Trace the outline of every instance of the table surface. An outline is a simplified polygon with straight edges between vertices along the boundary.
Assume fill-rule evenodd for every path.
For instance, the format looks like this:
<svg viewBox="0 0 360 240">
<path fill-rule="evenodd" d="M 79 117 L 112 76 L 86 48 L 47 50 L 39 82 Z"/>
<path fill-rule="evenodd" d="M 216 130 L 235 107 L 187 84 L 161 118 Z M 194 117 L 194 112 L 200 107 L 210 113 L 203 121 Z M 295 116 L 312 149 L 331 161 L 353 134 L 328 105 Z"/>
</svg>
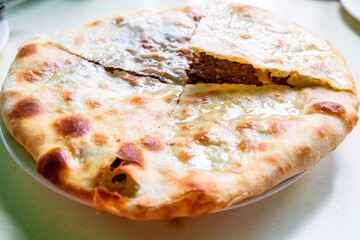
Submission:
<svg viewBox="0 0 360 240">
<path fill-rule="evenodd" d="M 7 152 L 4 146 L 0 142 L 0 239 L 360 239 L 360 128 L 358 125 L 341 145 L 310 170 L 298 181 L 286 189 L 262 201 L 237 209 L 205 216 L 189 218 L 181 218 L 170 221 L 151 221 L 139 222 L 105 213 L 100 214 L 93 208 L 85 206 L 61 196 L 45 187 L 32 178 L 17 165 Z M 195 0 L 183 1 L 141 0 L 121 1 L 71 0 L 55 1 L 40 0 L 36 1 L 26 1 L 8 10 L 5 15 L 10 27 L 10 39 L 0 53 L 0 78 L 2 83 L 19 46 L 25 41 L 33 36 L 63 28 L 74 28 L 90 21 L 117 13 L 143 9 L 154 9 L 179 6 L 190 3 L 203 3 L 208 1 Z M 306 27 L 332 43 L 344 56 L 355 79 L 360 87 L 360 24 L 343 10 L 338 1 L 282 0 L 249 1 L 253 4 L 267 8 Z"/>
</svg>

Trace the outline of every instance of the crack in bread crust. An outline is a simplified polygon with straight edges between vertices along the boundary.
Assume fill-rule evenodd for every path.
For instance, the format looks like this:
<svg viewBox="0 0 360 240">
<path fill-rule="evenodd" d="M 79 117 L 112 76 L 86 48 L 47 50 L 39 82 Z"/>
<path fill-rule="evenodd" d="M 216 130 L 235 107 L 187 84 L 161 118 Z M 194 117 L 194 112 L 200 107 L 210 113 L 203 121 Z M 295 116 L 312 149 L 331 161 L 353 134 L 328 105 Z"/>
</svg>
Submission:
<svg viewBox="0 0 360 240">
<path fill-rule="evenodd" d="M 75 53 L 63 47 L 58 44 L 54 43 L 48 43 L 50 44 L 58 48 L 58 49 L 66 52 L 82 59 L 89 62 L 102 67 L 108 72 L 112 74 L 114 74 L 116 71 L 125 72 L 134 76 L 143 77 L 147 77 L 152 78 L 158 80 L 163 83 L 167 83 L 157 76 L 156 75 L 146 74 L 141 74 L 133 71 L 125 70 L 121 68 L 117 67 L 108 67 L 103 64 L 99 61 L 96 61 L 88 59 L 81 55 Z"/>
</svg>

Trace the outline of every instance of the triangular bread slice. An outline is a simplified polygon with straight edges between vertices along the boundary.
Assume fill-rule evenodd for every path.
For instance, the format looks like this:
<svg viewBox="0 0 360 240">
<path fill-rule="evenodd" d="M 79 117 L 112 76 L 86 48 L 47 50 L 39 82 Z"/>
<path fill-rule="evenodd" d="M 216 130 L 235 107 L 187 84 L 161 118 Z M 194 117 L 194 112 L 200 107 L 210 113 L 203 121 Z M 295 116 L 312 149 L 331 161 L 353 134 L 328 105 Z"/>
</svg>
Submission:
<svg viewBox="0 0 360 240">
<path fill-rule="evenodd" d="M 135 139 L 140 139 L 158 130 L 168 119 L 176 104 L 183 87 L 176 85 L 165 84 L 156 79 L 135 76 L 124 72 L 109 72 L 100 66 L 63 51 L 50 44 L 44 43 L 30 43 L 22 46 L 11 67 L 9 75 L 3 87 L 1 102 L 3 119 L 10 132 L 37 161 L 38 172 L 46 178 L 66 190 L 82 198 L 92 202 L 92 196 L 96 183 L 96 175 L 101 165 L 110 161 L 118 154 L 120 144 Z"/>
<path fill-rule="evenodd" d="M 114 16 L 108 19 L 98 20 L 76 29 L 68 30 L 61 30 L 51 34 L 42 36 L 42 38 L 55 43 L 60 47 L 83 58 L 100 64 L 106 67 L 121 70 L 129 71 L 144 76 L 149 76 L 157 78 L 164 82 L 184 85 L 187 80 L 185 69 L 188 69 L 188 56 L 192 55 L 188 47 L 189 41 L 199 19 L 197 7 L 184 7 L 182 8 L 171 9 L 156 11 L 146 10 Z"/>
<path fill-rule="evenodd" d="M 256 81 L 260 77 L 264 83 L 278 83 L 301 87 L 317 85 L 327 86 L 335 89 L 356 92 L 354 82 L 343 58 L 339 53 L 330 43 L 295 23 L 281 18 L 269 11 L 252 6 L 235 3 L 218 2 L 220 3 L 210 4 L 202 17 L 190 42 L 190 48 L 198 53 L 196 57 L 201 59 L 195 61 L 198 70 L 192 74 L 196 77 L 196 72 L 212 69 L 210 75 L 214 75 L 213 67 L 204 66 L 206 69 L 200 67 L 203 57 L 205 62 L 209 60 L 214 61 L 215 58 L 238 63 L 246 66 L 241 75 L 254 76 Z M 213 82 L 221 77 L 221 67 L 218 75 L 213 77 Z"/>
</svg>

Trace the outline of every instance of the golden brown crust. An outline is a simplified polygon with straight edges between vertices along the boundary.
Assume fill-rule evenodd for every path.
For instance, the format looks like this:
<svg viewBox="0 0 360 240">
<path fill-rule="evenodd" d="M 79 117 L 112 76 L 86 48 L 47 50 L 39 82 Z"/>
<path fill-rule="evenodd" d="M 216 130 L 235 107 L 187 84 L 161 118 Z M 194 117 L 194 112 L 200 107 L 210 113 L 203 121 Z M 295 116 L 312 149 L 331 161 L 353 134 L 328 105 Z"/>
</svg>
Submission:
<svg viewBox="0 0 360 240">
<path fill-rule="evenodd" d="M 126 206 L 126 200 L 120 195 L 102 188 L 97 188 L 94 197 L 94 206 L 99 209 L 111 212 L 116 215 L 125 216 L 138 220 L 159 219 L 170 219 L 181 216 L 195 216 L 204 215 L 221 208 L 221 206 L 218 201 L 202 191 L 191 191 L 176 199 L 170 203 L 166 203 L 160 206 L 154 207 L 135 206 L 130 212 Z"/>
</svg>

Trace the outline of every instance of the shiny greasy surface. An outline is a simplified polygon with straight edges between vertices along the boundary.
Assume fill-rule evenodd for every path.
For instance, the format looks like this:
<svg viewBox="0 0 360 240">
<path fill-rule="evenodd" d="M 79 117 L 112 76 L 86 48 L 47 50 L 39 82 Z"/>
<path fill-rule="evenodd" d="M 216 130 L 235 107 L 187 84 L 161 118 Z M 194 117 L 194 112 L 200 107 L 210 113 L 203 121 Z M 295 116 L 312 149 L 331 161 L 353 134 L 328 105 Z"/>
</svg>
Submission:
<svg viewBox="0 0 360 240">
<path fill-rule="evenodd" d="M 272 119 L 287 118 L 304 114 L 300 106 L 296 106 L 300 92 L 289 87 L 273 86 L 258 87 L 232 84 L 198 84 L 196 85 L 186 85 L 184 93 L 172 116 L 170 125 L 174 128 L 174 137 L 169 141 L 180 149 L 174 148 L 179 160 L 189 164 L 195 168 L 220 171 L 230 167 L 245 166 L 251 159 L 249 152 L 269 150 L 272 135 L 269 123 Z"/>
</svg>

